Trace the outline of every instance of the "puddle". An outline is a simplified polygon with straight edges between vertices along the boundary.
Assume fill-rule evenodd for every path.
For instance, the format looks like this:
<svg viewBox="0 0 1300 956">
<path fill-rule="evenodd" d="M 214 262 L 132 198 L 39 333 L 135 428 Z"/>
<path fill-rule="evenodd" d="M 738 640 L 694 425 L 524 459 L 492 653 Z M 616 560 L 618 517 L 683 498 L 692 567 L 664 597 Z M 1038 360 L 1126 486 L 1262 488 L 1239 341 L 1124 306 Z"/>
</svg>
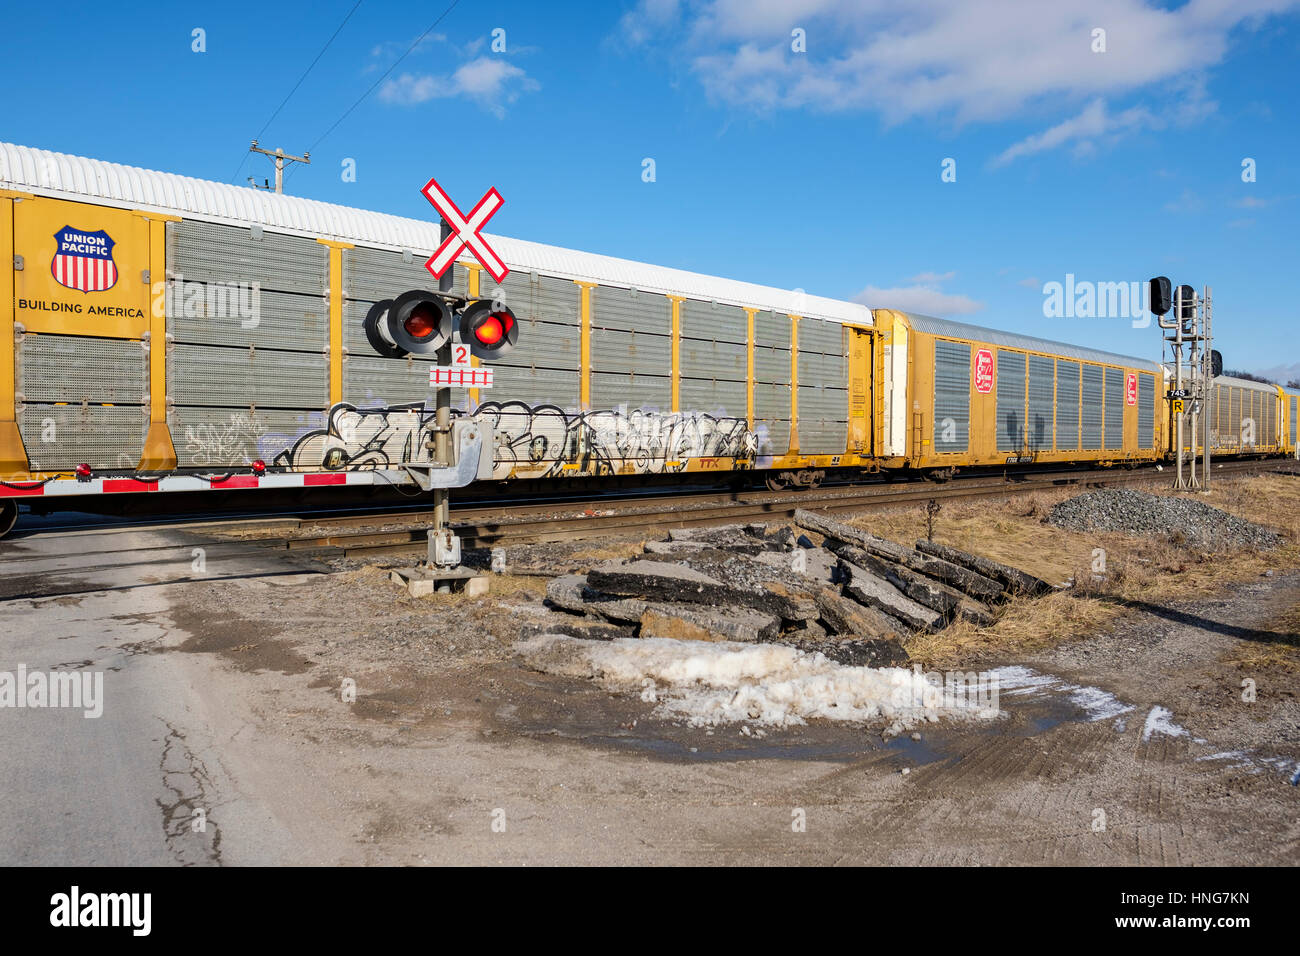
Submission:
<svg viewBox="0 0 1300 956">
<path fill-rule="evenodd" d="M 711 736 L 697 728 L 648 722 L 637 727 L 649 731 L 622 736 L 594 735 L 579 738 L 587 742 L 605 744 L 615 749 L 641 752 L 676 761 L 722 762 L 750 760 L 822 761 L 836 763 L 851 763 L 876 754 L 899 766 L 917 767 L 956 757 L 956 751 L 940 742 L 941 734 L 915 741 L 908 736 L 882 741 L 877 732 L 864 727 L 851 734 L 842 727 L 805 726 L 794 733 L 783 732 L 760 739 L 745 736 L 734 729 L 714 732 Z"/>
</svg>

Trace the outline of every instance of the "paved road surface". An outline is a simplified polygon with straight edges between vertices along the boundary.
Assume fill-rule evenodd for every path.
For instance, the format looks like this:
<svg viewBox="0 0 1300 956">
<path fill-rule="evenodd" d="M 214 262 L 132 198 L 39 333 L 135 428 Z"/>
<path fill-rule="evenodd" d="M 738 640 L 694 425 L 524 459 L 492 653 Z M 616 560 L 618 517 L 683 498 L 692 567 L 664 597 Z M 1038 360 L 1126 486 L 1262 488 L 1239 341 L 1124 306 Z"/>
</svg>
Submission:
<svg viewBox="0 0 1300 956">
<path fill-rule="evenodd" d="M 113 566 L 107 532 L 73 535 L 34 535 L 0 545 L 0 590 L 23 594 L 33 581 L 81 583 L 78 594 L 45 598 L 0 600 L 0 672 L 67 672 L 102 675 L 102 716 L 86 718 L 84 709 L 0 707 L 0 773 L 5 796 L 0 802 L 0 865 L 169 864 L 261 863 L 292 858 L 286 834 L 267 811 L 247 800 L 220 760 L 221 741 L 211 739 L 200 696 L 190 684 L 196 669 L 178 655 L 150 653 L 169 637 L 155 617 L 163 618 L 184 585 L 153 585 L 149 581 L 193 578 L 192 534 L 154 531 L 111 543 L 138 547 L 133 565 Z M 280 569 L 262 557 L 224 559 L 210 550 L 205 568 L 213 577 Z M 84 594 L 84 589 L 112 583 L 127 589 Z M 212 822 L 197 830 L 195 810 L 203 810 Z"/>
</svg>

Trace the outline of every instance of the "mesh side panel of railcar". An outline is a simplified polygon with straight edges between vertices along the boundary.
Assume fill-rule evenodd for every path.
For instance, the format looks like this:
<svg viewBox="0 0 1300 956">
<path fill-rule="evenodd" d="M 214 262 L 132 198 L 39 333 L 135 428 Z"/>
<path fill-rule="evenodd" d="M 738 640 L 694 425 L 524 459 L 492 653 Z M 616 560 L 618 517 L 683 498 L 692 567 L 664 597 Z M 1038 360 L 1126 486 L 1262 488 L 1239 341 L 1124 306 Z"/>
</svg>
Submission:
<svg viewBox="0 0 1300 956">
<path fill-rule="evenodd" d="M 1082 439 L 1081 444 L 1083 450 L 1100 450 L 1102 446 L 1102 367 L 1090 364 L 1083 364 L 1082 369 L 1081 427 Z"/>
<path fill-rule="evenodd" d="M 1027 435 L 1029 446 L 1032 450 L 1051 450 L 1053 445 L 1054 363 L 1051 357 L 1029 355 L 1029 366 Z"/>
<path fill-rule="evenodd" d="M 936 452 L 957 452 L 969 450 L 970 407 L 971 356 L 970 345 L 942 340 L 935 340 L 934 426 L 933 443 Z"/>
<path fill-rule="evenodd" d="M 1104 373 L 1104 400 L 1105 404 L 1104 417 L 1104 444 L 1106 449 L 1118 450 L 1123 448 L 1123 425 L 1126 400 L 1124 374 L 1123 370 L 1106 366 Z"/>
<path fill-rule="evenodd" d="M 1155 375 L 1140 373 L 1138 377 L 1138 437 L 1139 447 L 1145 449 L 1151 449 L 1155 447 L 1155 415 L 1154 411 L 1155 391 Z"/>
<path fill-rule="evenodd" d="M 1026 354 L 1022 352 L 1002 349 L 998 349 L 996 359 L 997 450 L 1019 452 L 1024 445 L 1025 425 Z"/>
<path fill-rule="evenodd" d="M 1080 363 L 1071 361 L 1057 360 L 1056 427 L 1056 449 L 1064 451 L 1076 451 L 1079 447 L 1079 409 Z"/>
</svg>

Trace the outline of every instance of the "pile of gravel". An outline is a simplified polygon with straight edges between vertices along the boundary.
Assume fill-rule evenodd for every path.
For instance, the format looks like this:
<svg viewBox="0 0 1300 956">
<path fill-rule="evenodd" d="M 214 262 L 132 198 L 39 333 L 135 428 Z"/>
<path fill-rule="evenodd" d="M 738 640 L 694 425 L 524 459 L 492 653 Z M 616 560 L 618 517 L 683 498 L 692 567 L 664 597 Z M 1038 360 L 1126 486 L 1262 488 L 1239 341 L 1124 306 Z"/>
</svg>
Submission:
<svg viewBox="0 0 1300 956">
<path fill-rule="evenodd" d="M 1055 505 L 1047 519 L 1048 523 L 1074 532 L 1105 531 L 1152 537 L 1178 538 L 1196 547 L 1211 551 L 1237 547 L 1274 548 L 1282 542 L 1280 536 L 1275 532 L 1208 505 L 1192 497 L 1159 495 L 1131 489 L 1107 489 L 1080 495 Z"/>
</svg>

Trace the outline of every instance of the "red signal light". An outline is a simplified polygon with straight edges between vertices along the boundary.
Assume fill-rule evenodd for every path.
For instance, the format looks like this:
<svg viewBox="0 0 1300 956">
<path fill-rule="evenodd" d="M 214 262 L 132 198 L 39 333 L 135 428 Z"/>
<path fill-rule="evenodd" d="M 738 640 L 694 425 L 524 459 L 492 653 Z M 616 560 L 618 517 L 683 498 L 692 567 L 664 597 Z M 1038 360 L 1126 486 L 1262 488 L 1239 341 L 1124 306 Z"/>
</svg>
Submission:
<svg viewBox="0 0 1300 956">
<path fill-rule="evenodd" d="M 75 467 L 75 475 L 77 479 L 83 481 L 91 479 L 92 472 L 91 465 L 82 462 Z"/>
<path fill-rule="evenodd" d="M 474 338 L 483 345 L 493 346 L 499 343 L 507 334 L 509 330 L 513 325 L 513 319 L 508 313 L 495 312 L 488 315 L 473 331 Z"/>
<path fill-rule="evenodd" d="M 451 336 L 453 321 L 451 311 L 440 294 L 413 289 L 393 299 L 375 303 L 368 312 L 363 326 L 370 343 L 377 353 L 386 357 L 399 358 L 410 354 L 433 355 Z"/>
<path fill-rule="evenodd" d="M 424 340 L 434 335 L 437 330 L 437 317 L 427 305 L 422 303 L 413 310 L 403 323 L 405 330 L 415 339 Z"/>
<path fill-rule="evenodd" d="M 251 463 L 250 468 L 254 475 L 260 476 L 264 474 L 266 470 L 265 462 L 261 459 L 257 459 Z"/>
<path fill-rule="evenodd" d="M 472 354 L 482 359 L 493 359 L 504 355 L 513 348 L 518 338 L 518 323 L 514 314 L 506 305 L 485 300 L 479 300 L 470 304 L 461 316 L 460 324 L 462 339 L 468 338 Z"/>
</svg>

